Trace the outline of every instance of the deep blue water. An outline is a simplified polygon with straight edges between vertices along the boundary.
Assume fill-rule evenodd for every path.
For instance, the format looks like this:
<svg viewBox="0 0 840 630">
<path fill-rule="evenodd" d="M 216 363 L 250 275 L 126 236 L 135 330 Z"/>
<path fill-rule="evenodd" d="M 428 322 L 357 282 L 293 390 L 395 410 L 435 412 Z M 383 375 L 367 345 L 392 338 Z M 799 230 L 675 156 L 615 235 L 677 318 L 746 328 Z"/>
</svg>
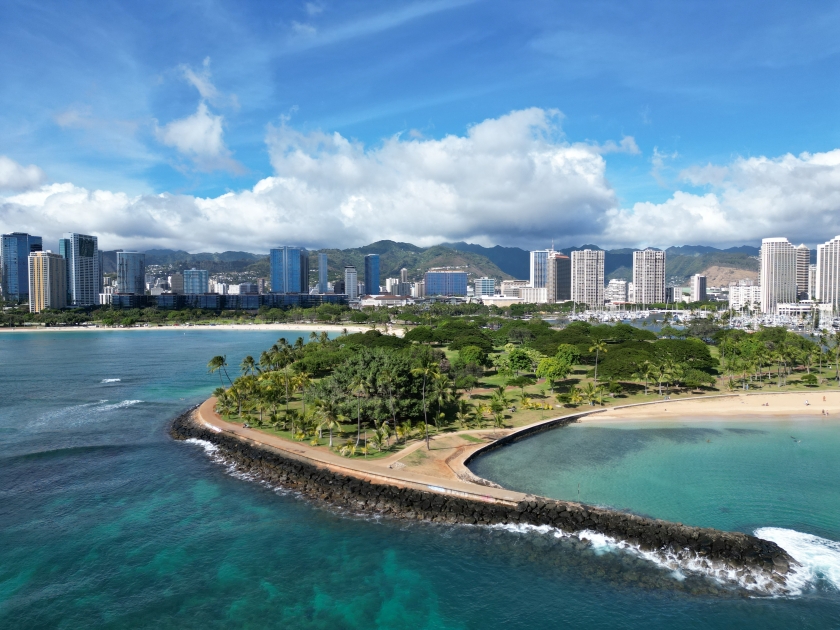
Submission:
<svg viewBox="0 0 840 630">
<path fill-rule="evenodd" d="M 714 588 L 703 577 L 679 582 L 662 569 L 624 552 L 605 551 L 545 534 L 372 520 L 334 513 L 287 494 L 232 476 L 197 445 L 171 441 L 166 432 L 171 418 L 208 395 L 220 382 L 204 368 L 211 355 L 226 354 L 234 366 L 247 354 L 256 355 L 276 340 L 278 333 L 227 331 L 106 331 L 0 334 L 0 628 L 645 628 L 840 628 L 840 600 L 835 593 L 819 588 L 789 599 L 753 599 Z"/>
</svg>

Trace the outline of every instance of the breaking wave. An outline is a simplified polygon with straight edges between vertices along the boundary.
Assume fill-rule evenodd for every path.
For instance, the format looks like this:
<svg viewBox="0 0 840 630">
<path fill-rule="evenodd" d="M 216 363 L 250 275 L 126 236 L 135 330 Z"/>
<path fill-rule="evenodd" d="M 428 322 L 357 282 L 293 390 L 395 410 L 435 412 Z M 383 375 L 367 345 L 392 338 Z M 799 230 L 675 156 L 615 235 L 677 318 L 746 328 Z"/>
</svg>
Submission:
<svg viewBox="0 0 840 630">
<path fill-rule="evenodd" d="M 121 378 L 107 378 L 101 380 L 101 383 L 110 383 L 121 382 Z"/>
<path fill-rule="evenodd" d="M 835 589 L 840 590 L 840 543 L 813 535 L 788 529 L 772 527 L 758 528 L 754 533 L 757 537 L 773 542 L 781 547 L 802 566 L 795 573 L 795 579 L 801 583 L 800 589 L 804 589 L 809 584 L 824 583 Z"/>
</svg>

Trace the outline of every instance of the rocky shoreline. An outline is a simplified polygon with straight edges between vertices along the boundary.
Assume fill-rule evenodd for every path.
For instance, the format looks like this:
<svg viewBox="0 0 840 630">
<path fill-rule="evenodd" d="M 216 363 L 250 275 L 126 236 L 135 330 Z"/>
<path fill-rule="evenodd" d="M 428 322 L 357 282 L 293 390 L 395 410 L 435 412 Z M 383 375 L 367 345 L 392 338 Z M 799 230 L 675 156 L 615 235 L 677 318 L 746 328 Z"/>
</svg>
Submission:
<svg viewBox="0 0 840 630">
<path fill-rule="evenodd" d="M 677 563 L 733 576 L 743 587 L 767 592 L 783 591 L 786 577 L 798 564 L 775 543 L 742 533 L 695 527 L 582 504 L 534 496 L 518 503 L 475 499 L 369 481 L 333 471 L 289 457 L 270 447 L 245 441 L 226 433 L 213 431 L 196 423 L 192 409 L 174 419 L 169 435 L 178 440 L 197 439 L 214 444 L 238 472 L 298 492 L 307 497 L 338 507 L 395 518 L 457 524 L 549 526 L 565 532 L 592 531 L 635 546 L 642 552 L 652 552 Z"/>
</svg>

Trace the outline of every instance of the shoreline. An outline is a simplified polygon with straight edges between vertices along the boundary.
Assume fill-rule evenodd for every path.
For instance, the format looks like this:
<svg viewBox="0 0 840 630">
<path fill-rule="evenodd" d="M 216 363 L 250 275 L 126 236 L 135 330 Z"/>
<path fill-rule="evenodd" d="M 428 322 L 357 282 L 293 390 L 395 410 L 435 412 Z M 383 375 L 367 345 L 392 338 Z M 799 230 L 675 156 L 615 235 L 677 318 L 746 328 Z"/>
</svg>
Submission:
<svg viewBox="0 0 840 630">
<path fill-rule="evenodd" d="M 59 326 L 43 327 L 39 326 L 25 327 L 0 327 L 0 333 L 49 332 L 83 332 L 176 330 L 185 332 L 189 330 L 217 330 L 254 332 L 267 331 L 312 331 L 319 332 L 323 331 L 340 333 L 346 329 L 350 334 L 368 331 L 372 329 L 371 325 L 357 324 L 342 325 L 338 324 L 322 324 L 302 323 L 298 324 L 282 323 L 273 323 L 269 324 L 221 324 L 161 325 L 139 326 L 125 328 L 98 326 Z M 401 337 L 404 333 L 403 327 L 388 327 L 387 332 L 383 331 L 381 325 L 377 325 L 377 329 L 384 334 L 393 333 Z"/>
<path fill-rule="evenodd" d="M 814 420 L 840 421 L 840 391 L 816 389 L 812 392 L 787 392 L 737 393 L 704 398 L 684 398 L 608 408 L 594 416 L 588 416 L 578 421 L 582 423 L 612 425 L 630 421 L 641 422 L 715 422 L 735 418 L 743 422 Z"/>
<path fill-rule="evenodd" d="M 786 575 L 798 565 L 789 554 L 776 544 L 748 534 L 696 527 L 637 515 L 617 510 L 515 492 L 486 482 L 470 473 L 463 464 L 476 454 L 517 438 L 516 431 L 496 441 L 457 450 L 457 457 L 447 458 L 446 463 L 453 473 L 453 479 L 430 477 L 380 462 L 344 458 L 335 453 L 274 437 L 224 421 L 215 412 L 213 398 L 174 419 L 170 432 L 174 439 L 209 443 L 205 448 L 229 464 L 232 469 L 258 480 L 288 488 L 313 501 L 361 512 L 402 519 L 454 524 L 531 526 L 548 526 L 573 535 L 595 532 L 687 567 L 703 566 L 719 577 L 738 575 L 737 583 L 743 588 L 765 594 L 784 592 Z M 577 419 L 578 413 L 535 424 L 544 428 Z M 467 473 L 455 475 L 455 470 L 462 465 Z"/>
</svg>

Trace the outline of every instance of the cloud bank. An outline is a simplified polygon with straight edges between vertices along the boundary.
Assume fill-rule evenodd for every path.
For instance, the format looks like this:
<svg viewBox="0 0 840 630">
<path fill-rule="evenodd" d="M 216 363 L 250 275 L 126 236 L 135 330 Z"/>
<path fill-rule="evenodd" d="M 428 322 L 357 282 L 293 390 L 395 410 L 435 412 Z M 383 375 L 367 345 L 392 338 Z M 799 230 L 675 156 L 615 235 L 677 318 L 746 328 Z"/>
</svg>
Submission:
<svg viewBox="0 0 840 630">
<path fill-rule="evenodd" d="M 561 131 L 561 113 L 532 107 L 478 123 L 464 133 L 433 140 L 398 134 L 370 148 L 336 133 L 297 131 L 285 121 L 268 129 L 266 143 L 274 173 L 248 189 L 208 198 L 171 194 L 132 196 L 119 192 L 86 189 L 71 183 L 44 184 L 44 175 L 36 166 L 22 167 L 9 158 L 0 157 L 0 219 L 0 231 L 29 231 L 55 242 L 65 230 L 99 235 L 102 248 L 175 248 L 197 251 L 234 249 L 259 252 L 281 244 L 298 244 L 310 247 L 350 247 L 388 238 L 427 246 L 446 240 L 465 240 L 487 244 L 546 246 L 553 240 L 559 247 L 593 241 L 603 246 L 666 246 L 674 244 L 738 244 L 781 235 L 809 243 L 821 242 L 840 233 L 840 150 L 823 153 L 737 159 L 729 164 L 690 168 L 679 174 L 687 189 L 676 192 L 664 203 L 640 203 L 622 209 L 606 175 L 606 153 L 640 153 L 632 136 L 600 145 L 570 142 Z M 222 122 L 201 103 L 196 114 L 163 127 L 160 137 L 186 155 L 226 157 L 220 132 Z"/>
</svg>

